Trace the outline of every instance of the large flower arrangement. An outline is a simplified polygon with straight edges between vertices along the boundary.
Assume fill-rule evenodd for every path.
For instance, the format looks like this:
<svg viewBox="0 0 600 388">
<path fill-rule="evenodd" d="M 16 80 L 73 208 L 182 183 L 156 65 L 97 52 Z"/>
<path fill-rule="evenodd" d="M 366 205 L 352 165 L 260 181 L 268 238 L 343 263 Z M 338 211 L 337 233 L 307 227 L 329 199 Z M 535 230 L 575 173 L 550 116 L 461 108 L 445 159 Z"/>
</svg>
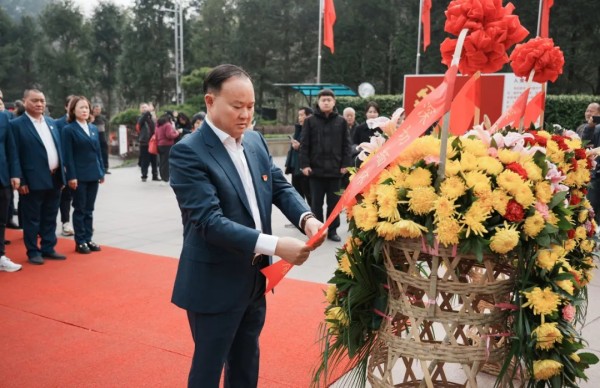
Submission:
<svg viewBox="0 0 600 388">
<path fill-rule="evenodd" d="M 594 157 L 587 155 L 578 136 L 572 131 L 557 133 L 530 130 L 522 133 L 510 128 L 493 134 L 478 126 L 463 136 L 450 138 L 448 142 L 445 179 L 436 185 L 441 141 L 432 135 L 419 138 L 366 189 L 353 205 L 346 209 L 350 222 L 350 236 L 337 255 L 339 265 L 327 291 L 325 353 L 315 380 L 321 379 L 328 365 L 348 361 L 359 384 L 364 383 L 367 358 L 374 343 L 376 331 L 385 315 L 386 297 L 386 275 L 380 250 L 385 241 L 401 238 L 424 239 L 428 245 L 458 246 L 461 251 L 478 255 L 493 254 L 499 259 L 512 261 L 519 274 L 513 294 L 510 342 L 510 351 L 502 372 L 506 373 L 513 358 L 527 370 L 531 385 L 548 383 L 552 386 L 577 386 L 577 378 L 585 378 L 584 370 L 598 359 L 593 354 L 581 352 L 585 345 L 576 328 L 585 317 L 588 284 L 594 268 L 594 237 L 597 227 L 590 204 L 585 196 Z M 383 139 L 378 138 L 371 141 L 372 158 Z M 512 368 L 513 374 L 520 368 Z"/>
</svg>

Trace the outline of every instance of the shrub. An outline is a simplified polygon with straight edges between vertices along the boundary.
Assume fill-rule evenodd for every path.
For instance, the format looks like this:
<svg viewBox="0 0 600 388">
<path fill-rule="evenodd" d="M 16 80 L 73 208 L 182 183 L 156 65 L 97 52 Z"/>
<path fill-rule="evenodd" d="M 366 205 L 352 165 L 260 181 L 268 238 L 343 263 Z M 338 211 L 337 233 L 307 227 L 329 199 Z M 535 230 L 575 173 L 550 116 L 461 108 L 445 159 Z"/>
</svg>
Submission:
<svg viewBox="0 0 600 388">
<path fill-rule="evenodd" d="M 578 126 L 584 122 L 584 113 L 588 105 L 593 102 L 600 102 L 600 96 L 584 95 L 547 95 L 545 115 L 544 122 L 551 124 L 559 124 L 566 128 L 575 130 Z"/>
</svg>

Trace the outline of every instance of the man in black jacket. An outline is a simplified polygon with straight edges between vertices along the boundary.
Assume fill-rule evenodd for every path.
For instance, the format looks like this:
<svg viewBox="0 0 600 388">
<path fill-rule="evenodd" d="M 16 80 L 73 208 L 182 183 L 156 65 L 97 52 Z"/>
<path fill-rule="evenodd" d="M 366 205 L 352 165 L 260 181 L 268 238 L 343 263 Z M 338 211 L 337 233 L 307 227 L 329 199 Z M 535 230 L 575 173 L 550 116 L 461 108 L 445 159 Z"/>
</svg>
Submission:
<svg viewBox="0 0 600 388">
<path fill-rule="evenodd" d="M 338 114 L 335 108 L 335 96 L 332 90 L 324 89 L 319 92 L 317 106 L 313 115 L 305 120 L 302 130 L 299 160 L 302 173 L 309 178 L 309 183 L 311 195 L 311 210 L 320 221 L 324 222 L 323 211 L 324 196 L 327 196 L 327 217 L 331 214 L 339 199 L 339 193 L 341 189 L 341 179 L 351 164 L 351 141 L 346 120 Z M 331 224 L 328 231 L 328 239 L 337 242 L 341 240 L 336 231 L 340 224 L 339 215 Z"/>
<path fill-rule="evenodd" d="M 158 181 L 157 160 L 156 155 L 149 153 L 148 149 L 149 145 L 149 141 L 155 130 L 155 124 L 152 116 L 153 106 L 143 102 L 140 106 L 140 112 L 141 114 L 137 120 L 136 128 L 138 132 L 139 150 L 139 161 L 138 163 L 141 168 L 142 177 L 141 178 L 143 182 L 147 181 L 148 167 L 151 166 L 152 178 L 153 181 Z"/>
</svg>

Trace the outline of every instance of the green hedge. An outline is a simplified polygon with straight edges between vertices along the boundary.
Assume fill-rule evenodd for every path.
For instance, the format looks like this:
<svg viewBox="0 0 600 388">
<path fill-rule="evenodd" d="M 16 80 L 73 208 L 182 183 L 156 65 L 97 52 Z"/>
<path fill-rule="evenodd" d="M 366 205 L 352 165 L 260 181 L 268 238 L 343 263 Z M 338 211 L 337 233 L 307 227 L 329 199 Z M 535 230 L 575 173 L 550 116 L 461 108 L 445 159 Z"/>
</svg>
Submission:
<svg viewBox="0 0 600 388">
<path fill-rule="evenodd" d="M 575 130 L 578 126 L 584 122 L 584 114 L 588 105 L 593 102 L 600 102 L 600 96 L 584 95 L 548 95 L 546 103 L 545 116 L 544 120 L 546 124 L 559 124 L 565 128 L 571 129 Z"/>
</svg>

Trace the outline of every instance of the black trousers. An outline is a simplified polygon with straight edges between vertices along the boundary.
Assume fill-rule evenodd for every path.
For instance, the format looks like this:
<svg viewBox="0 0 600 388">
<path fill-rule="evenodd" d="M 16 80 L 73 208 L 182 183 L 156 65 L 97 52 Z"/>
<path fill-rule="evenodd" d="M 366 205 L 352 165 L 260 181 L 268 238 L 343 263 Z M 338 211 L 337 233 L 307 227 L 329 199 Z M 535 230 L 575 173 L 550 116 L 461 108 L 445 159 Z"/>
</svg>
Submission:
<svg viewBox="0 0 600 388">
<path fill-rule="evenodd" d="M 101 150 L 101 154 L 104 168 L 106 172 L 107 171 L 109 167 L 108 145 L 106 137 L 106 132 L 99 132 L 99 138 Z"/>
<path fill-rule="evenodd" d="M 337 193 L 339 193 L 341 189 L 341 178 L 319 177 L 309 177 L 309 181 L 311 196 L 311 210 L 319 221 L 324 222 L 325 220 L 323 216 L 323 207 L 325 196 L 326 198 L 327 212 L 327 218 L 331 214 L 338 202 L 340 197 Z M 329 227 L 328 229 L 330 234 L 336 231 L 340 224 L 339 216 L 337 216 Z"/>
<path fill-rule="evenodd" d="M 255 286 L 248 304 L 235 311 L 212 314 L 204 314 L 187 311 L 188 319 L 195 346 L 188 382 L 188 388 L 218 388 L 222 372 L 224 367 L 224 388 L 236 388 L 241 387 L 248 388 L 257 387 L 259 366 L 259 336 L 264 325 L 266 313 L 265 284 L 265 277 L 256 269 Z"/>
<path fill-rule="evenodd" d="M 156 155 L 148 153 L 148 145 L 140 145 L 139 163 L 141 170 L 142 178 L 146 179 L 148 175 L 148 167 L 151 166 L 152 178 L 154 179 L 158 179 L 157 163 L 157 159 Z"/>
<path fill-rule="evenodd" d="M 62 190 L 60 196 L 60 209 L 61 223 L 65 223 L 70 221 L 70 212 L 72 200 L 72 193 L 71 189 L 66 185 Z"/>
<path fill-rule="evenodd" d="M 292 178 L 291 182 L 293 186 L 303 199 L 304 198 L 309 205 L 311 204 L 311 198 L 309 179 L 308 177 L 302 174 L 292 174 Z"/>
<path fill-rule="evenodd" d="M 78 181 L 77 189 L 73 193 L 73 205 L 74 209 L 73 216 L 74 238 L 76 243 L 79 244 L 87 243 L 92 241 L 93 231 L 93 213 L 99 186 L 99 181 L 85 182 Z"/>
<path fill-rule="evenodd" d="M 0 186 L 0 256 L 4 256 L 5 252 L 5 234 L 6 224 L 9 218 L 8 210 L 11 197 L 12 188 Z M 12 217 L 12 212 L 9 216 Z"/>
<path fill-rule="evenodd" d="M 170 150 L 172 146 L 170 144 L 165 146 L 158 146 L 159 158 L 159 170 L 161 179 L 165 182 L 169 182 L 169 156 Z"/>
</svg>

